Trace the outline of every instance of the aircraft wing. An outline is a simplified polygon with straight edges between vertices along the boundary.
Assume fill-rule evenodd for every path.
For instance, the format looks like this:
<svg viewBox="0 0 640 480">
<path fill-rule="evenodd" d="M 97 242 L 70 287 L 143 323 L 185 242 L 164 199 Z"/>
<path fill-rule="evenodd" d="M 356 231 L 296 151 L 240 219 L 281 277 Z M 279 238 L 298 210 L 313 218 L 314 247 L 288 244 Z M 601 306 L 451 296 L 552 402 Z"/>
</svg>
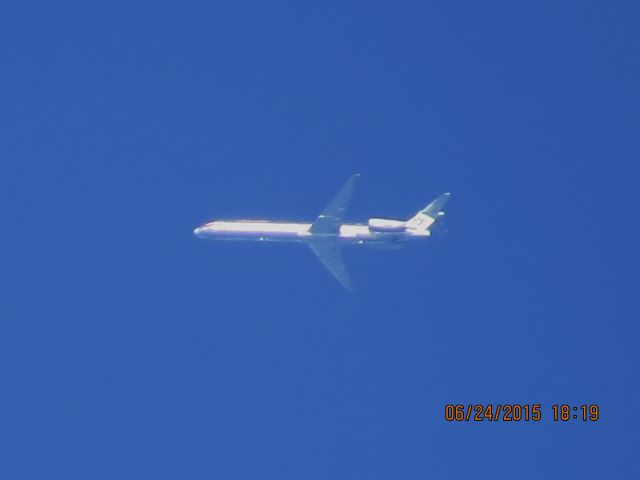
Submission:
<svg viewBox="0 0 640 480">
<path fill-rule="evenodd" d="M 340 243 L 334 240 L 326 239 L 313 239 L 308 241 L 309 246 L 323 264 L 338 281 L 342 286 L 348 290 L 353 291 L 354 289 L 350 278 L 342 259 L 341 248 Z"/>
<path fill-rule="evenodd" d="M 334 234 L 338 233 L 342 216 L 346 209 L 353 192 L 356 179 L 361 175 L 356 174 L 351 177 L 325 208 L 310 228 L 311 232 L 315 234 Z"/>
</svg>

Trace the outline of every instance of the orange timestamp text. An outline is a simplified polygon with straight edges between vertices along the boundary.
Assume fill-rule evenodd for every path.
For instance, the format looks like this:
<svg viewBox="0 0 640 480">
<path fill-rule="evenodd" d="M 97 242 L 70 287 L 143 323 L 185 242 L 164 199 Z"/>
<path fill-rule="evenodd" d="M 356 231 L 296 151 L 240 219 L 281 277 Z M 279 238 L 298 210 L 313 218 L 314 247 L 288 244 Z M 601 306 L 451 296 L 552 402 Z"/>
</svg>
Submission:
<svg viewBox="0 0 640 480">
<path fill-rule="evenodd" d="M 543 408 L 541 404 L 503 404 L 445 404 L 445 420 L 449 422 L 485 422 L 540 422 L 543 417 Z M 595 404 L 572 405 L 568 404 L 555 404 L 551 406 L 552 419 L 556 421 L 567 422 L 571 420 L 577 420 L 594 422 L 599 420 L 600 414 L 600 407 Z"/>
</svg>

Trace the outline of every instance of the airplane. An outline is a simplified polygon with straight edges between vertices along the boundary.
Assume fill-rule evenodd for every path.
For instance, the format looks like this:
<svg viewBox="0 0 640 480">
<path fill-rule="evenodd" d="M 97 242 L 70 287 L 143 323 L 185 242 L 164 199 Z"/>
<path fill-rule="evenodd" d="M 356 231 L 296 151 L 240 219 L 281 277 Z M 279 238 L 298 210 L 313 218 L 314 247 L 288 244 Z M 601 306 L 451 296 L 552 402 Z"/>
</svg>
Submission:
<svg viewBox="0 0 640 480">
<path fill-rule="evenodd" d="M 342 259 L 342 246 L 351 244 L 364 245 L 382 248 L 397 248 L 408 240 L 428 238 L 431 234 L 431 228 L 438 219 L 444 215 L 443 207 L 450 197 L 450 193 L 442 194 L 408 220 L 401 220 L 382 218 L 370 218 L 366 224 L 350 224 L 341 222 L 354 189 L 354 185 L 360 174 L 355 174 L 346 183 L 325 208 L 313 223 L 276 222 L 267 220 L 218 220 L 209 222 L 199 226 L 193 230 L 194 235 L 201 238 L 219 240 L 244 240 L 294 242 L 306 243 L 335 278 L 346 290 L 354 291 L 353 285 Z"/>
</svg>

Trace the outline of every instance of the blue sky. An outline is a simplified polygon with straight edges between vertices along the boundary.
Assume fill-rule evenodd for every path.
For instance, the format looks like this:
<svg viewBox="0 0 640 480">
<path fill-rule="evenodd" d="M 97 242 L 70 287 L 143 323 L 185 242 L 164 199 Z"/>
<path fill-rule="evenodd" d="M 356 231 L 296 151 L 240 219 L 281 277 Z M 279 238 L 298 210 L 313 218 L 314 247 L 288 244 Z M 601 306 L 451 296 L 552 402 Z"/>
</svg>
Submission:
<svg viewBox="0 0 640 480">
<path fill-rule="evenodd" d="M 0 477 L 16 479 L 57 478 L 278 478 L 632 478 L 638 475 L 638 292 L 638 161 L 640 150 L 640 8 L 633 2 L 110 2 L 5 2 L 0 10 L 1 66 L 0 87 L 2 248 L 0 252 Z M 374 215 L 407 218 L 442 191 L 453 191 L 445 234 L 397 252 L 350 248 L 344 255 L 359 292 L 346 294 L 303 245 L 212 244 L 194 238 L 190 231 L 205 219 L 243 217 L 312 220 L 352 172 L 363 174 L 347 218 L 358 222 Z M 542 403 L 544 419 L 538 423 L 446 423 L 443 416 L 446 403 Z M 554 423 L 550 408 L 553 403 L 599 403 L 601 421 Z"/>
</svg>

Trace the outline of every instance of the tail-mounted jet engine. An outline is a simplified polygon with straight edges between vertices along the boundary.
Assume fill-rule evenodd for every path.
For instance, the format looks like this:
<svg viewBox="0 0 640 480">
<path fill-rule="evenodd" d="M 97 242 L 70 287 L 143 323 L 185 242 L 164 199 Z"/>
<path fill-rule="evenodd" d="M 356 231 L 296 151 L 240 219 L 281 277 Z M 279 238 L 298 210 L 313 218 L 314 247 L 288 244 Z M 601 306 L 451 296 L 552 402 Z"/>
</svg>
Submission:
<svg viewBox="0 0 640 480">
<path fill-rule="evenodd" d="M 369 218 L 368 224 L 370 231 L 387 232 L 400 232 L 406 230 L 406 222 L 404 221 L 390 219 L 376 218 Z"/>
</svg>

